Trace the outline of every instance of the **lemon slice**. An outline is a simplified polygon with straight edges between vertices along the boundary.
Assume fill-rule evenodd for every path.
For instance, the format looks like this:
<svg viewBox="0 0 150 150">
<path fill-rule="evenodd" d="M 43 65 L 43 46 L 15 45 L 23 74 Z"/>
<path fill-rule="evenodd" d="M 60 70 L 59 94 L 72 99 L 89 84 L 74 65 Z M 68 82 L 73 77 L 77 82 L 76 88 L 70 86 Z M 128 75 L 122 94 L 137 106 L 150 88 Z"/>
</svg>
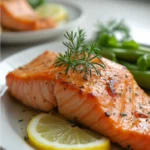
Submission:
<svg viewBox="0 0 150 150">
<path fill-rule="evenodd" d="M 96 133 L 86 129 L 80 128 L 69 123 L 63 117 L 58 115 L 59 114 L 54 114 L 50 113 L 52 114 L 40 114 L 34 117 L 30 122 L 27 128 L 28 135 L 30 143 L 33 145 L 38 149 L 45 150 L 110 150 L 110 140 Z"/>
<path fill-rule="evenodd" d="M 43 5 L 42 5 L 35 9 L 36 12 L 39 16 L 44 18 L 51 17 L 57 22 L 63 21 L 67 20 L 68 16 L 67 14 L 67 10 L 62 5 L 56 4 L 45 4 Z"/>
</svg>

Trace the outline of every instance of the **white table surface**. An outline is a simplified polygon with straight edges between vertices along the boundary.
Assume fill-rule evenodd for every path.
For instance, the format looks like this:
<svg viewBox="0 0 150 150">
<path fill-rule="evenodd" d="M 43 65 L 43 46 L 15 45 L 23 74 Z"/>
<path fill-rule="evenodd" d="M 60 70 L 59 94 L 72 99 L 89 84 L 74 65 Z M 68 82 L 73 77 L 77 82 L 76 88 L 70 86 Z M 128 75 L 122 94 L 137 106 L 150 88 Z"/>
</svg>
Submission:
<svg viewBox="0 0 150 150">
<path fill-rule="evenodd" d="M 95 25 L 97 21 L 107 21 L 108 19 L 115 18 L 120 19 L 124 18 L 127 23 L 129 24 L 132 29 L 133 37 L 138 41 L 142 43 L 145 42 L 149 45 L 150 45 L 150 0 L 65 0 L 71 2 L 76 3 L 82 7 L 86 15 L 86 19 L 85 20 L 80 26 L 80 28 L 84 28 L 87 32 L 88 38 L 91 38 L 94 30 L 94 23 Z M 15 53 L 30 47 L 48 42 L 58 41 L 62 41 L 64 37 L 60 37 L 56 39 L 51 39 L 51 41 L 46 41 L 39 43 L 26 44 L 18 45 L 6 45 L 1 44 L 1 60 L 5 59 L 6 57 L 10 56 Z"/>
</svg>

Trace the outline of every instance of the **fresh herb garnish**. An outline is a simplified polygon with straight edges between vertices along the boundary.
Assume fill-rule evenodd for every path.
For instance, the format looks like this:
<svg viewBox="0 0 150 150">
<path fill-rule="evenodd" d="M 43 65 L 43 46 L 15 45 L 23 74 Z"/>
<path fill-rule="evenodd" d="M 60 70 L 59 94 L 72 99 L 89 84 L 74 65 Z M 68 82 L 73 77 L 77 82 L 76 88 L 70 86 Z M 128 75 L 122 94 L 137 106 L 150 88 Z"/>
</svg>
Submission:
<svg viewBox="0 0 150 150">
<path fill-rule="evenodd" d="M 121 41 L 126 39 L 130 38 L 130 30 L 126 24 L 125 24 L 124 20 L 116 21 L 118 20 L 112 20 L 108 21 L 106 24 L 100 23 L 98 25 L 98 29 L 97 38 L 99 38 L 99 35 L 102 34 L 109 35 L 111 37 L 116 37 L 117 32 L 118 33 L 121 34 Z"/>
<path fill-rule="evenodd" d="M 66 32 L 65 36 L 64 34 L 65 38 L 69 41 L 67 42 L 63 42 L 64 45 L 69 49 L 75 53 L 75 55 L 78 55 L 81 50 L 82 52 L 82 49 L 84 45 L 85 38 L 85 34 L 84 30 L 80 29 L 78 29 L 78 32 L 74 33 L 72 30 L 69 34 L 69 32 Z"/>
<path fill-rule="evenodd" d="M 107 24 L 99 23 L 97 26 L 96 40 L 99 47 L 103 48 L 105 47 L 110 48 L 133 49 L 137 49 L 139 48 L 139 44 L 133 40 L 130 34 L 130 30 L 129 27 L 125 24 L 124 20 L 119 20 L 121 21 L 115 20 L 111 20 L 106 23 Z"/>
<path fill-rule="evenodd" d="M 120 117 L 123 117 L 128 116 L 126 115 L 128 114 L 124 113 L 119 114 L 122 116 Z"/>
<path fill-rule="evenodd" d="M 98 68 L 97 67 L 99 66 L 103 68 L 105 68 L 105 66 L 101 59 L 101 57 L 100 55 L 95 53 L 95 50 L 97 50 L 96 45 L 97 44 L 91 43 L 85 44 L 85 32 L 81 29 L 79 29 L 77 33 L 74 33 L 73 31 L 70 33 L 68 32 L 64 35 L 68 41 L 63 43 L 67 48 L 67 52 L 66 50 L 64 55 L 60 53 L 56 60 L 54 64 L 55 67 L 65 66 L 66 67 L 65 72 L 67 74 L 71 68 L 73 72 L 84 73 L 83 78 L 86 79 L 89 73 L 91 77 L 94 70 L 98 76 L 99 74 L 100 76 L 100 72 Z M 93 60 L 97 58 L 100 62 L 100 63 Z"/>
</svg>

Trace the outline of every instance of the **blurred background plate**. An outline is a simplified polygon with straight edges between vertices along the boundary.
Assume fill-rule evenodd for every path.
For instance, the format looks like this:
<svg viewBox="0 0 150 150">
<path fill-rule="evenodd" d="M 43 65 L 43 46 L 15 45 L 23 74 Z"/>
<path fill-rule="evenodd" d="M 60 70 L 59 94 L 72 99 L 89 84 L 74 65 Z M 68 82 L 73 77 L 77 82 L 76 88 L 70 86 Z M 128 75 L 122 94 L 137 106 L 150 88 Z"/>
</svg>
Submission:
<svg viewBox="0 0 150 150">
<path fill-rule="evenodd" d="M 2 32 L 1 35 L 1 42 L 3 43 L 7 43 L 11 44 L 13 43 L 17 44 L 24 43 L 29 43 L 41 41 L 52 38 L 55 38 L 59 36 L 63 35 L 63 33 L 67 30 L 73 29 L 74 28 L 78 26 L 84 19 L 84 14 L 82 10 L 79 6 L 72 3 L 66 2 L 67 1 L 55 0 L 50 0 L 47 2 L 52 3 L 54 3 L 63 5 L 66 9 L 68 13 L 68 18 L 69 18 L 67 22 L 63 24 L 60 25 L 54 29 L 48 29 L 36 31 L 17 32 Z"/>
</svg>

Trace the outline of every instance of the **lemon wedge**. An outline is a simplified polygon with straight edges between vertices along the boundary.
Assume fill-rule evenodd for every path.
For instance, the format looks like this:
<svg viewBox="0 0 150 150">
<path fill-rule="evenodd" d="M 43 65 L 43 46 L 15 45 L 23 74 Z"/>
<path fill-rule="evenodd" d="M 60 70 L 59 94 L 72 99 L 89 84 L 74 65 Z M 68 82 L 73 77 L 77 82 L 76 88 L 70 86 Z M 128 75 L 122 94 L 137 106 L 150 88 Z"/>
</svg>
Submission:
<svg viewBox="0 0 150 150">
<path fill-rule="evenodd" d="M 67 20 L 68 16 L 67 14 L 67 10 L 62 5 L 58 4 L 45 4 L 43 5 L 42 5 L 36 8 L 35 10 L 38 15 L 43 18 L 51 17 L 57 22 L 63 21 Z"/>
<path fill-rule="evenodd" d="M 101 136 L 101 135 L 94 132 L 86 129 L 80 128 L 69 123 L 61 116 L 57 114 L 49 113 L 51 114 L 46 114 L 42 113 L 34 117 L 30 122 L 27 128 L 27 132 L 28 134 L 29 140 L 33 146 L 34 145 L 37 149 L 46 150 L 110 150 L 110 143 L 109 139 L 106 138 Z"/>
</svg>

